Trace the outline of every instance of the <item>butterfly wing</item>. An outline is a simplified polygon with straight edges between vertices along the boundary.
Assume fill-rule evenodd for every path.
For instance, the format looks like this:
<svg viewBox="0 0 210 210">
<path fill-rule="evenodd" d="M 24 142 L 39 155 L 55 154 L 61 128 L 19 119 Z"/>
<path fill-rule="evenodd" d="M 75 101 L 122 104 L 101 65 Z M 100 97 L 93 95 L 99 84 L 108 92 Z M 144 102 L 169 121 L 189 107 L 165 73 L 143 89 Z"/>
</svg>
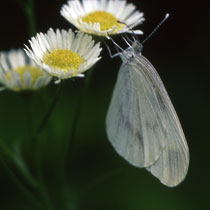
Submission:
<svg viewBox="0 0 210 210">
<path fill-rule="evenodd" d="M 145 83 L 144 78 L 140 73 L 144 70 L 137 71 L 133 68 L 136 68 L 135 62 L 130 63 L 125 63 L 121 66 L 116 84 L 108 111 L 106 121 L 106 127 L 109 140 L 119 154 L 132 164 L 138 167 L 148 167 L 158 160 L 165 146 L 165 126 L 162 121 L 161 110 L 157 100 L 155 98 L 154 91 L 148 86 L 152 84 Z"/>
<path fill-rule="evenodd" d="M 136 56 L 127 63 L 124 63 L 121 67 L 108 112 L 106 122 L 106 126 L 109 139 L 119 154 L 132 164 L 139 167 L 145 167 L 164 184 L 168 186 L 175 186 L 183 180 L 187 173 L 189 162 L 189 150 L 179 121 L 175 111 L 162 82 L 156 71 L 150 62 L 144 56 Z"/>
<path fill-rule="evenodd" d="M 136 58 L 136 66 L 134 69 L 138 72 L 143 70 L 143 76 L 146 83 L 151 84 L 152 89 L 155 93 L 156 98 L 158 101 L 161 111 L 164 123 L 166 126 L 166 135 L 164 140 L 165 144 L 165 147 L 159 159 L 152 165 L 147 168 L 148 172 L 149 171 L 155 176 L 164 184 L 168 186 L 175 186 L 179 184 L 185 177 L 188 169 L 189 163 L 189 151 L 185 137 L 183 131 L 176 113 L 167 93 L 161 80 L 155 69 L 149 61 L 145 57 L 141 56 Z"/>
</svg>

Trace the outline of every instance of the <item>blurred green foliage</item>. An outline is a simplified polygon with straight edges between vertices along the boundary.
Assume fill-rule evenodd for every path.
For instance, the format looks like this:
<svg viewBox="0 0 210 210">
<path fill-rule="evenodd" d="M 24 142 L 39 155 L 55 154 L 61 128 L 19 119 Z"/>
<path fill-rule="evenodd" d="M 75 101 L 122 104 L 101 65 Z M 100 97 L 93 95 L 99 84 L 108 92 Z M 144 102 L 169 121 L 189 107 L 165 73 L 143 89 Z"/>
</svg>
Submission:
<svg viewBox="0 0 210 210">
<path fill-rule="evenodd" d="M 60 99 L 47 125 L 46 130 L 41 133 L 38 140 L 38 149 L 28 140 L 26 111 L 23 98 L 17 93 L 6 91 L 0 93 L 0 139 L 11 149 L 14 142 L 25 141 L 21 149 L 33 175 L 37 176 L 34 163 L 34 157 L 39 154 L 43 178 L 50 194 L 50 199 L 55 209 L 59 209 L 104 210 L 110 209 L 131 210 L 160 210 L 166 209 L 175 210 L 190 210 L 205 209 L 209 207 L 208 200 L 209 195 L 208 190 L 210 186 L 208 179 L 210 175 L 209 156 L 209 118 L 210 114 L 209 79 L 210 74 L 209 55 L 210 38 L 209 24 L 210 16 L 205 11 L 205 5 L 199 8 L 188 1 L 184 2 L 150 1 L 132 1 L 145 12 L 146 21 L 142 27 L 145 34 L 149 34 L 166 12 L 171 13 L 170 19 L 162 27 L 144 46 L 143 54 L 153 63 L 162 78 L 182 124 L 189 145 L 191 161 L 187 177 L 182 184 L 175 188 L 168 188 L 164 186 L 155 178 L 145 170 L 136 168 L 130 165 L 117 155 L 106 137 L 105 126 L 105 117 L 121 61 L 118 57 L 112 61 L 104 47 L 102 54 L 103 58 L 95 67 L 90 87 L 83 104 L 78 126 L 72 155 L 68 157 L 67 171 L 63 171 L 62 166 L 65 151 L 70 139 L 71 130 L 74 113 L 84 80 L 79 78 L 65 81 Z M 29 37 L 27 33 L 27 25 L 18 5 L 14 0 L 13 5 L 4 2 L 5 7 L 0 14 L 2 19 L 6 18 L 7 22 L 2 23 L 3 31 L 0 36 L 1 49 L 6 50 L 13 48 L 22 47 Z M 0 210 L 27 210 L 40 209 L 26 199 L 6 172 L 5 164 L 1 161 L 0 168 Z M 68 28 L 69 24 L 59 16 L 59 8 L 66 1 L 53 1 L 45 0 L 45 2 L 36 1 L 38 30 L 45 32 L 49 27 Z M 33 93 L 30 100 L 30 109 L 34 130 L 38 127 L 55 95 L 58 87 L 52 83 L 48 87 Z M 39 198 L 39 191 L 31 187 L 27 181 L 21 178 L 21 174 L 11 161 L 4 158 L 7 164 L 21 181 L 26 186 Z M 16 18 L 10 19 L 12 13 Z M 68 175 L 63 179 L 63 173 Z M 24 23 L 20 31 L 20 24 Z"/>
</svg>

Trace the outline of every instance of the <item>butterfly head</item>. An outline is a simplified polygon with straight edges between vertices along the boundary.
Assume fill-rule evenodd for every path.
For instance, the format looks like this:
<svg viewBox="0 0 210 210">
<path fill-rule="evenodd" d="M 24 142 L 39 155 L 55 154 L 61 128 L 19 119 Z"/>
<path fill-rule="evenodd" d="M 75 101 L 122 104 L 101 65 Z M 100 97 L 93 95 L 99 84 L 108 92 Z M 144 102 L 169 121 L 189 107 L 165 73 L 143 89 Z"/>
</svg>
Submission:
<svg viewBox="0 0 210 210">
<path fill-rule="evenodd" d="M 126 62 L 133 58 L 133 57 L 141 55 L 141 52 L 143 48 L 143 46 L 139 41 L 135 40 L 130 47 L 129 47 L 123 51 L 121 55 L 121 60 L 122 58 L 123 62 Z"/>
</svg>

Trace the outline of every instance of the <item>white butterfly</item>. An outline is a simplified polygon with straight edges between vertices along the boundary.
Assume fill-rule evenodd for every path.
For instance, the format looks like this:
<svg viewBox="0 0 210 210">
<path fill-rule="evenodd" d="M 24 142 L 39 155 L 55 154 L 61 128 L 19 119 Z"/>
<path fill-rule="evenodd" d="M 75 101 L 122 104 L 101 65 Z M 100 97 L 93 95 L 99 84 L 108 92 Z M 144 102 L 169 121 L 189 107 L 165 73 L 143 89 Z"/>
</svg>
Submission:
<svg viewBox="0 0 210 210">
<path fill-rule="evenodd" d="M 145 57 L 141 55 L 142 45 L 138 41 L 134 41 L 132 45 L 121 53 L 121 57 L 123 62 L 120 68 L 119 73 L 107 115 L 106 122 L 106 126 L 108 137 L 110 141 L 118 153 L 134 166 L 140 167 L 144 167 L 156 177 L 164 184 L 171 187 L 178 185 L 186 176 L 189 164 L 189 152 L 186 140 L 181 126 L 179 120 L 161 79 L 153 66 Z"/>
</svg>

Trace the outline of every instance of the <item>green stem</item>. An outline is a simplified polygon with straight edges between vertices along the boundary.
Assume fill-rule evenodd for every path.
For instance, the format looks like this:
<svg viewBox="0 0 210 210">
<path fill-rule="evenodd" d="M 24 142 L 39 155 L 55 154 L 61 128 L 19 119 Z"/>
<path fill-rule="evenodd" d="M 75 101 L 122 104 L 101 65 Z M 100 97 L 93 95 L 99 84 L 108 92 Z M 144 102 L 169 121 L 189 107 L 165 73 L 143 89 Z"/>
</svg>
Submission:
<svg viewBox="0 0 210 210">
<path fill-rule="evenodd" d="M 41 180 L 39 179 L 41 181 L 40 185 L 41 184 L 40 186 L 42 186 L 38 189 L 40 189 L 41 195 L 42 196 L 46 206 L 45 206 L 46 208 L 44 209 L 49 210 L 54 210 L 53 204 L 52 203 L 48 192 L 44 181 L 42 178 Z"/>
<path fill-rule="evenodd" d="M 38 151 L 39 147 L 39 141 L 36 141 L 36 148 L 34 149 L 36 153 L 37 154 L 34 154 L 35 159 L 35 163 L 34 165 L 36 168 L 37 176 L 39 183 L 39 188 L 40 194 L 43 199 L 45 203 L 46 207 L 47 210 L 52 210 L 54 209 L 53 206 L 48 190 L 46 184 L 46 182 L 43 176 L 42 169 L 41 154 L 39 150 Z"/>
<path fill-rule="evenodd" d="M 37 187 L 39 191 L 44 203 L 46 208 L 49 210 L 53 210 L 53 206 L 51 202 L 44 179 L 42 175 L 40 165 L 38 160 L 36 158 L 36 162 L 35 164 L 37 167 L 38 179 L 38 183 Z M 32 126 L 32 122 L 30 108 L 31 94 L 27 92 L 22 95 L 24 100 L 25 110 L 26 114 L 27 122 L 29 137 L 32 140 L 32 133 L 33 131 Z M 54 108 L 57 100 L 58 98 L 57 94 L 52 104 L 45 117 L 43 123 L 42 121 L 42 126 L 40 129 L 40 133 L 44 126 L 45 128 L 44 123 L 46 124 L 48 119 Z M 39 152 L 35 150 L 38 148 L 38 141 L 28 141 L 29 144 L 31 145 L 30 150 L 31 154 L 33 151 L 33 149 L 36 153 L 32 155 L 35 157 L 39 155 Z M 25 174 L 27 174 L 23 172 L 25 171 L 22 172 Z"/>
<path fill-rule="evenodd" d="M 38 184 L 34 178 L 31 174 L 24 162 L 20 153 L 19 146 L 20 145 L 14 147 L 14 151 L 9 150 L 9 148 L 5 145 L 4 140 L 3 142 L 0 138 L 0 150 L 1 154 L 4 154 L 8 159 L 9 160 L 14 164 L 23 176 L 32 187 L 37 188 L 37 184 Z"/>
<path fill-rule="evenodd" d="M 41 171 L 41 164 L 40 155 L 41 155 L 38 149 L 38 145 L 39 141 L 36 141 L 36 143 L 37 143 L 35 148 L 36 154 L 35 153 L 36 158 L 36 162 L 35 163 L 38 175 L 38 179 L 40 182 L 39 190 L 40 190 L 41 195 L 43 198 L 47 207 L 47 210 L 53 210 L 54 208 L 51 201 L 46 185 L 46 184 Z M 39 135 L 43 130 L 46 126 L 54 110 L 61 95 L 62 88 L 62 84 L 59 84 L 54 98 L 49 107 L 37 130 L 33 137 L 33 140 L 37 140 L 37 139 Z"/>
<path fill-rule="evenodd" d="M 24 177 L 27 178 L 28 183 L 33 187 L 40 192 L 40 194 L 43 199 L 43 203 L 47 209 L 52 210 L 53 208 L 48 193 L 44 180 L 41 174 L 41 170 L 37 170 L 38 174 L 38 178 L 35 180 L 31 174 L 21 155 L 20 150 L 17 146 L 16 149 L 14 152 L 14 154 L 9 154 L 10 152 L 6 147 L 2 147 L 7 155 L 8 156 L 10 155 L 14 161 L 15 165 L 17 166 Z"/>
<path fill-rule="evenodd" d="M 116 168 L 118 169 L 114 169 L 104 173 L 100 175 L 95 179 L 84 186 L 83 185 L 82 192 L 83 193 L 89 193 L 89 191 L 90 191 L 101 184 L 102 184 L 106 181 L 120 174 L 121 172 L 122 174 L 123 168 Z"/>
<path fill-rule="evenodd" d="M 71 160 L 73 155 L 74 154 L 72 154 L 75 142 L 75 138 L 76 134 L 82 107 L 82 106 L 84 99 L 85 96 L 88 90 L 90 83 L 93 71 L 93 69 L 90 69 L 87 73 L 86 77 L 85 78 L 84 84 L 80 94 L 78 97 L 71 126 L 70 134 L 69 139 L 65 144 L 64 142 L 64 150 L 62 160 L 60 167 L 60 179 L 62 183 L 61 184 L 63 187 L 62 196 L 63 194 L 63 202 L 61 203 L 66 203 L 66 201 L 69 201 L 68 192 L 69 194 L 68 181 L 67 165 L 69 165 L 68 160 Z"/>
<path fill-rule="evenodd" d="M 42 132 L 46 125 L 50 117 L 53 112 L 60 97 L 62 89 L 62 85 L 61 82 L 58 86 L 58 88 L 55 96 L 47 112 L 44 117 L 33 138 L 34 139 L 36 139 L 41 132 Z"/>
<path fill-rule="evenodd" d="M 35 11 L 34 0 L 17 0 L 20 5 L 22 8 L 25 14 L 27 22 L 28 22 L 28 28 L 30 36 L 34 36 L 36 33 L 36 20 Z"/>
<path fill-rule="evenodd" d="M 17 176 L 14 175 L 13 171 L 9 168 L 7 163 L 2 159 L 4 158 L 0 158 L 0 160 L 4 167 L 8 175 L 11 179 L 16 185 L 20 190 L 25 197 L 29 200 L 35 205 L 37 205 L 37 209 L 42 209 L 42 205 L 40 201 L 31 193 L 17 177 Z"/>
<path fill-rule="evenodd" d="M 54 209 L 50 199 L 44 183 L 42 179 L 39 179 L 39 183 L 38 181 L 35 185 L 34 183 L 31 179 L 31 178 L 27 176 L 24 169 L 22 170 L 21 171 L 22 167 L 19 168 L 22 173 L 32 187 L 33 187 L 37 190 L 39 190 L 40 194 L 43 199 L 42 200 L 43 204 L 41 204 L 40 200 L 36 199 L 36 198 L 24 185 L 15 175 L 13 171 L 9 168 L 7 163 L 2 159 L 4 158 L 0 158 L 0 159 L 6 170 L 11 179 L 13 180 L 16 185 L 25 196 L 31 201 L 38 204 L 39 205 L 45 206 L 45 209 L 49 210 L 53 210 Z"/>
<path fill-rule="evenodd" d="M 86 77 L 85 78 L 84 85 L 79 96 L 76 107 L 75 112 L 75 114 L 73 118 L 71 132 L 68 146 L 67 147 L 67 154 L 73 155 L 72 154 L 75 142 L 75 138 L 77 130 L 78 124 L 80 117 L 82 107 L 85 96 L 87 93 L 89 87 L 93 72 L 93 69 L 90 69 L 88 72 Z"/>
<path fill-rule="evenodd" d="M 33 129 L 32 123 L 32 120 L 30 108 L 32 93 L 28 92 L 23 92 L 21 95 L 23 99 L 24 103 L 24 109 L 26 117 L 26 121 L 28 129 L 27 128 L 28 132 L 28 137 L 31 141 L 32 137 Z"/>
</svg>

